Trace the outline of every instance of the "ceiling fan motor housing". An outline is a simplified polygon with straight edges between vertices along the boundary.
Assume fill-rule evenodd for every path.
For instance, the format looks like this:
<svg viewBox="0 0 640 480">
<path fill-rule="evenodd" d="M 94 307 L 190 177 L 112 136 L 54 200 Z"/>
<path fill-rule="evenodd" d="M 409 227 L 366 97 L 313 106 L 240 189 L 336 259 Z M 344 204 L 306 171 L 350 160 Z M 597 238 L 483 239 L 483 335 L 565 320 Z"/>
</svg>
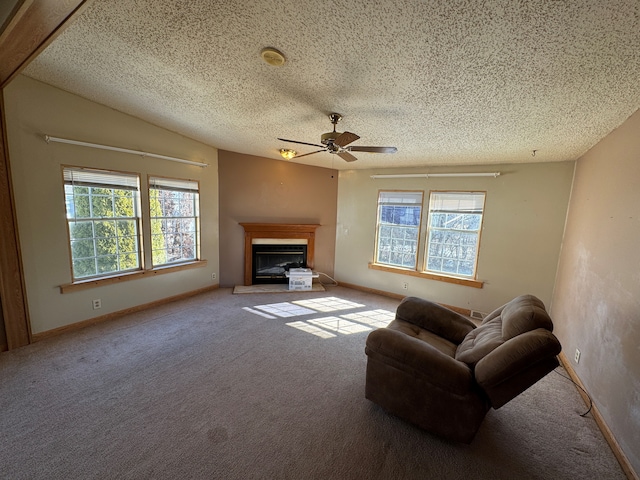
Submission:
<svg viewBox="0 0 640 480">
<path fill-rule="evenodd" d="M 321 135 L 321 143 L 325 145 L 327 145 L 334 142 L 337 137 L 343 133 L 334 131 L 332 132 L 328 132 Z"/>
</svg>

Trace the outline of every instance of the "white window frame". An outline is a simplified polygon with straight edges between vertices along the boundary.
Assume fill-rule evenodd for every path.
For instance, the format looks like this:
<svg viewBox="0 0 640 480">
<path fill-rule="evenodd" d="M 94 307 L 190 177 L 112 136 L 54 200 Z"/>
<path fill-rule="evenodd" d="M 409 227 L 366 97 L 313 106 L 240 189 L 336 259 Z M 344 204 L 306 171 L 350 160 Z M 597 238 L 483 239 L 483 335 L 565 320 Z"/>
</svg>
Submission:
<svg viewBox="0 0 640 480">
<path fill-rule="evenodd" d="M 424 272 L 466 279 L 476 279 L 486 196 L 486 192 L 478 191 L 430 191 L 429 201 L 425 252 L 424 261 Z"/>
<path fill-rule="evenodd" d="M 153 268 L 161 267 L 189 262 L 197 261 L 200 257 L 200 219 L 199 196 L 199 182 L 191 180 L 153 176 L 148 178 L 149 192 L 150 218 L 151 234 L 151 255 Z M 158 205 L 153 204 L 157 199 Z"/>
<path fill-rule="evenodd" d="M 80 281 L 117 275 L 126 272 L 137 271 L 143 269 L 143 257 L 141 251 L 141 229 L 140 180 L 138 175 L 133 173 L 78 167 L 63 166 L 63 173 L 68 240 L 71 263 L 71 273 L 73 281 Z M 132 214 L 118 216 L 115 205 L 118 200 L 127 201 L 128 195 L 118 195 L 118 191 L 131 192 L 131 202 Z M 93 261 L 93 269 L 91 273 L 86 273 L 86 267 Z M 100 213 L 97 203 L 101 200 L 106 203 Z M 116 248 L 113 253 L 106 252 L 107 247 Z M 99 193 L 104 189 L 110 190 L 110 194 Z M 111 203 L 110 214 L 106 206 Z M 126 232 L 132 228 L 134 232 Z M 80 203 L 87 202 L 85 206 Z"/>
<path fill-rule="evenodd" d="M 420 247 L 420 237 L 422 218 L 424 192 L 411 190 L 380 190 L 378 194 L 376 235 L 374 258 L 374 264 L 398 268 L 415 270 L 418 264 Z M 396 223 L 383 219 L 383 211 L 387 207 L 394 207 L 400 210 L 407 207 L 418 207 L 418 222 L 411 224 Z M 412 257 L 414 261 L 407 261 Z"/>
</svg>

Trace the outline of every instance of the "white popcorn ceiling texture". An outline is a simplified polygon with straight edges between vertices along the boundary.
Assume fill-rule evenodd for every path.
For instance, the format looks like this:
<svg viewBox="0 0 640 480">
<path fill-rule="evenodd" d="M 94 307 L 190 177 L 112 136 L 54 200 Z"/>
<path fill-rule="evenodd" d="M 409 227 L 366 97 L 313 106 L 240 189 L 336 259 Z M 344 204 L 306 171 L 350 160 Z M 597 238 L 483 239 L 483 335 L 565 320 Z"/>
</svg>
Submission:
<svg viewBox="0 0 640 480">
<path fill-rule="evenodd" d="M 492 0 L 485 1 L 365 0 L 241 0 L 237 1 L 97 0 L 25 70 L 26 75 L 221 149 L 279 159 L 278 148 L 292 147 L 302 155 L 316 148 L 280 142 L 276 136 L 318 144 L 322 133 L 332 130 L 327 114 L 336 111 L 344 116 L 337 130 L 354 132 L 362 138 L 351 145 L 397 146 L 398 154 L 356 153 L 359 161 L 348 163 L 326 152 L 301 158 L 300 163 L 341 169 L 575 160 L 628 118 L 640 105 L 640 2 L 636 0 Z M 287 56 L 284 67 L 270 67 L 259 57 L 263 47 L 275 47 Z"/>
</svg>

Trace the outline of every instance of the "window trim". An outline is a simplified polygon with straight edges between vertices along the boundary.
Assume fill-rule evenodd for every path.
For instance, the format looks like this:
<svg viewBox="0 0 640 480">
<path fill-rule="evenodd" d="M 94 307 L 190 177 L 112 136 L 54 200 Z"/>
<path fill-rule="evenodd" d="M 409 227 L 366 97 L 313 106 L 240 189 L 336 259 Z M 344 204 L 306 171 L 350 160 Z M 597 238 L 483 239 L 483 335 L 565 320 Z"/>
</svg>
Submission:
<svg viewBox="0 0 640 480">
<path fill-rule="evenodd" d="M 61 165 L 62 180 L 67 238 L 67 245 L 69 256 L 69 266 L 72 284 L 79 283 L 122 275 L 127 275 L 140 272 L 145 270 L 143 230 L 143 214 L 141 180 L 141 175 L 136 172 L 91 167 L 67 165 Z M 120 187 L 119 189 L 137 192 L 134 201 L 134 208 L 138 213 L 136 217 L 131 217 L 135 222 L 137 226 L 137 231 L 136 240 L 137 244 L 138 266 L 134 268 L 119 271 L 76 278 L 73 269 L 73 256 L 70 225 L 67 208 L 67 202 L 66 185 L 73 185 L 73 171 L 88 173 L 92 172 L 98 177 L 103 173 L 113 177 L 120 175 L 122 178 L 129 177 L 136 180 L 137 186 L 133 183 L 127 184 L 114 183 L 104 182 L 106 183 L 95 182 L 84 184 L 82 182 L 78 185 L 83 186 L 106 188 Z M 116 217 L 107 217 L 108 221 Z M 70 172 L 70 176 L 67 176 L 67 172 Z"/>
<path fill-rule="evenodd" d="M 151 262 L 150 256 L 145 253 L 150 242 L 145 231 L 148 222 L 150 231 L 149 179 L 152 177 L 157 178 L 165 178 L 169 180 L 181 180 L 174 177 L 166 177 L 148 174 L 146 178 L 146 194 L 143 194 L 145 186 L 141 184 L 142 174 L 138 172 L 122 171 L 95 167 L 61 164 L 61 172 L 63 204 L 67 234 L 67 243 L 69 267 L 71 282 L 59 285 L 60 295 L 108 285 L 116 284 L 147 277 L 151 277 L 196 268 L 201 268 L 209 264 L 207 260 L 201 258 L 200 243 L 201 235 L 200 194 L 200 180 L 187 180 L 198 184 L 198 236 L 197 259 L 160 265 L 150 268 L 145 265 Z M 73 259 L 71 249 L 71 238 L 66 214 L 65 169 L 101 171 L 103 172 L 136 176 L 138 180 L 138 199 L 139 215 L 137 219 L 138 227 L 138 240 L 140 265 L 138 269 L 115 272 L 108 274 L 74 279 L 73 270 Z"/>
<path fill-rule="evenodd" d="M 479 259 L 482 234 L 484 222 L 484 216 L 486 201 L 486 191 L 476 190 L 430 190 L 427 209 L 427 217 L 425 233 L 425 246 L 423 256 L 422 272 L 426 274 L 469 280 L 477 280 L 478 263 Z M 468 276 L 462 275 L 447 274 L 447 273 L 428 269 L 429 235 L 431 228 L 430 223 L 432 210 L 431 209 L 432 195 L 435 194 L 444 194 L 448 193 L 457 194 L 482 194 L 483 198 L 482 205 L 482 218 L 477 233 L 478 237 L 476 245 L 476 253 L 474 261 L 474 268 L 473 275 Z"/>
<path fill-rule="evenodd" d="M 381 228 L 380 217 L 380 208 L 381 204 L 380 199 L 381 193 L 385 192 L 390 193 L 401 193 L 420 194 L 421 202 L 414 204 L 407 204 L 407 206 L 416 205 L 420 207 L 420 221 L 417 230 L 416 247 L 415 266 L 416 272 L 420 261 L 420 254 L 422 239 L 424 203 L 424 190 L 389 189 L 379 189 L 377 193 L 376 208 L 376 223 L 374 241 L 374 250 L 373 254 L 374 260 L 373 264 L 403 270 L 412 270 L 409 268 L 396 265 L 376 262 L 378 255 L 379 236 Z"/>
<path fill-rule="evenodd" d="M 480 280 L 449 276 L 447 275 L 401 268 L 397 267 L 393 267 L 381 264 L 370 262 L 368 265 L 368 269 L 382 271 L 390 273 L 400 274 L 448 283 L 477 288 L 483 288 L 484 282 Z"/>
<path fill-rule="evenodd" d="M 429 204 L 432 192 L 441 193 L 451 192 L 452 193 L 480 193 L 484 194 L 483 210 L 482 220 L 479 232 L 482 232 L 484 224 L 486 199 L 487 191 L 477 190 L 430 190 L 426 209 L 424 203 L 426 190 L 421 190 L 387 189 L 379 189 L 376 203 L 376 227 L 373 255 L 374 261 L 368 263 L 368 269 L 397 274 L 405 275 L 448 283 L 475 288 L 483 288 L 485 282 L 477 278 L 479 260 L 482 235 L 480 233 L 475 264 L 474 277 L 468 277 L 449 275 L 445 273 L 430 271 L 426 270 L 426 264 L 428 249 L 428 223 L 429 217 L 427 212 L 427 223 L 423 222 L 423 215 L 425 210 L 429 213 Z M 422 266 L 418 258 L 415 269 L 379 263 L 375 261 L 377 257 L 378 234 L 379 230 L 379 200 L 380 192 L 421 192 L 423 195 L 418 242 L 418 257 L 422 256 Z"/>
<path fill-rule="evenodd" d="M 162 266 L 151 269 L 146 269 L 134 271 L 130 271 L 110 276 L 100 277 L 93 277 L 89 279 L 82 280 L 58 286 L 61 294 L 69 293 L 97 287 L 120 283 L 141 278 L 170 273 L 195 268 L 205 267 L 208 263 L 207 260 L 198 260 L 179 264 L 174 264 L 167 266 Z"/>
<path fill-rule="evenodd" d="M 147 177 L 147 195 L 149 220 L 150 240 L 149 249 L 150 255 L 149 259 L 152 270 L 196 262 L 201 261 L 201 243 L 200 182 L 197 180 L 149 174 Z M 152 225 L 151 204 L 151 189 L 158 185 L 162 185 L 163 180 L 168 190 L 195 192 L 198 196 L 195 200 L 196 214 L 193 218 L 195 219 L 196 236 L 195 243 L 195 259 L 182 259 L 177 261 L 156 265 L 153 262 L 153 233 L 151 230 Z M 187 184 L 196 184 L 197 189 L 189 188 Z M 171 182 L 175 184 L 173 189 L 170 186 Z"/>
</svg>

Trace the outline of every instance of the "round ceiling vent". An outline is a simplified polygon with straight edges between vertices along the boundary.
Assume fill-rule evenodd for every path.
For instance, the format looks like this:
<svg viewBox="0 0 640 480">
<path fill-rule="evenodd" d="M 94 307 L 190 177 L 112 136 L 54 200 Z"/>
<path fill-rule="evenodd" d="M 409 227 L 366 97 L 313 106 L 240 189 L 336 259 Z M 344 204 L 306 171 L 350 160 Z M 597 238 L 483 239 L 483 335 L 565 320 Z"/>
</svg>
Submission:
<svg viewBox="0 0 640 480">
<path fill-rule="evenodd" d="M 274 48 L 269 47 L 265 48 L 261 51 L 261 56 L 264 61 L 269 65 L 278 67 L 283 65 L 286 61 L 284 56 L 281 52 Z"/>
</svg>

